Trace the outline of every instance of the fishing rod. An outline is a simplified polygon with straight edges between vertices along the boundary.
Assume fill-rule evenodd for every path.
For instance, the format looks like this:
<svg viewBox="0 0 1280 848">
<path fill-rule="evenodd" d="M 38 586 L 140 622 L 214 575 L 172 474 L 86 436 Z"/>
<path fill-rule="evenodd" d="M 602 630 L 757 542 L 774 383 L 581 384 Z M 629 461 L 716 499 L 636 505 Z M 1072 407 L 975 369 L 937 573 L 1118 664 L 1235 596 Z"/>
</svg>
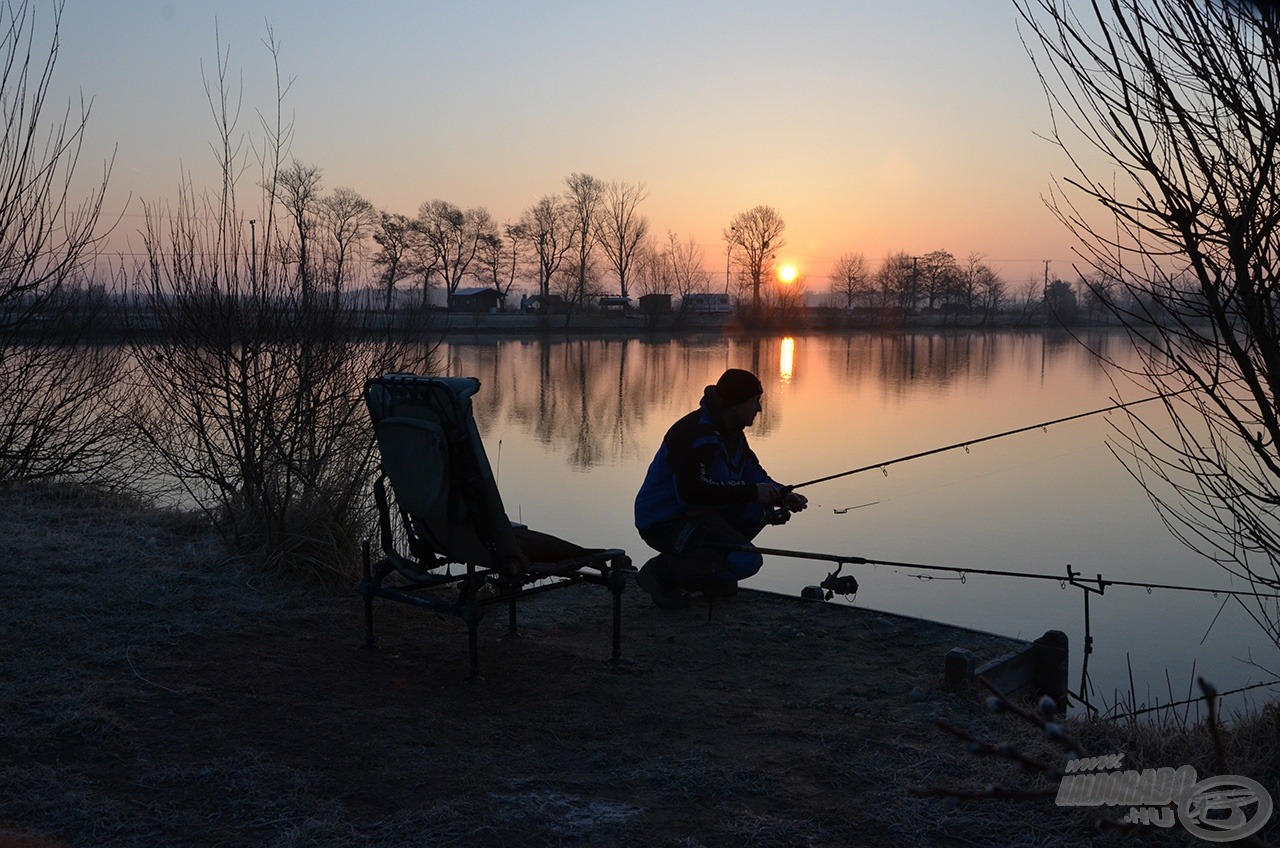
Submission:
<svg viewBox="0 0 1280 848">
<path fill-rule="evenodd" d="M 884 469 L 889 466 L 962 448 L 967 450 L 970 446 L 1079 419 L 1135 406 L 1157 400 L 1161 400 L 1193 390 L 1196 387 L 1189 387 L 1180 390 L 1159 394 L 1133 401 L 1117 403 L 1104 407 L 1010 430 L 907 455 L 795 484 L 785 487 L 789 491 L 873 470 Z"/>
<path fill-rule="evenodd" d="M 761 547 L 750 545 L 724 545 L 730 550 L 832 563 L 839 565 L 862 565 L 906 569 L 917 571 L 947 572 L 962 575 L 978 575 L 1054 581 L 1101 594 L 1110 586 L 1160 590 L 1166 590 L 1261 599 L 1280 599 L 1280 593 L 1251 590 L 1204 587 L 1152 582 L 1108 579 L 1099 574 L 1091 579 L 1067 565 L 1066 576 L 1046 573 L 897 561 L 846 554 L 839 554 Z"/>
</svg>

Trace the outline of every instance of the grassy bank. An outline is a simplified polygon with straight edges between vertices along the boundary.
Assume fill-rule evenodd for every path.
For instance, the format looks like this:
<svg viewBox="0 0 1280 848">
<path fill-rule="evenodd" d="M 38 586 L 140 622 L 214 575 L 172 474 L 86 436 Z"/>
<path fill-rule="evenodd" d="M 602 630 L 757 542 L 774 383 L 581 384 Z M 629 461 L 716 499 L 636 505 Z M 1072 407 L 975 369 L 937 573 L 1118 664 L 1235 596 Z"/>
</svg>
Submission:
<svg viewBox="0 0 1280 848">
<path fill-rule="evenodd" d="M 591 586 L 538 596 L 521 613 L 523 639 L 504 639 L 505 615 L 486 619 L 482 632 L 483 684 L 465 681 L 465 634 L 456 621 L 401 608 L 379 612 L 380 651 L 361 651 L 359 603 L 353 593 L 285 583 L 225 554 L 215 537 L 187 516 L 67 491 L 27 489 L 0 494 L 0 535 L 4 549 L 0 707 L 0 844 L 52 846 L 634 846 L 1061 845 L 1121 844 L 1124 837 L 1091 829 L 1099 810 L 1056 808 L 1051 801 L 961 802 L 914 796 L 913 787 L 1009 785 L 1052 790 L 1052 782 L 1022 774 L 1009 761 L 975 757 L 932 724 L 939 717 L 981 738 L 1005 740 L 1051 763 L 1063 756 L 1028 727 L 983 709 L 981 692 L 940 692 L 941 656 L 959 643 L 987 659 L 1009 649 L 1008 641 L 857 609 L 812 605 L 750 592 L 721 604 L 710 622 L 704 610 L 663 613 L 632 588 L 624 596 L 624 666 L 608 666 L 608 595 Z M 1219 773 L 1204 728 L 1087 724 L 1070 728 L 1093 753 L 1125 752 L 1129 765 L 1195 765 L 1203 775 Z M 1237 725 L 1225 742 L 1228 769 L 1276 786 L 1277 716 L 1268 710 Z M 1200 844 L 1177 829 L 1156 834 L 1156 844 Z"/>
</svg>

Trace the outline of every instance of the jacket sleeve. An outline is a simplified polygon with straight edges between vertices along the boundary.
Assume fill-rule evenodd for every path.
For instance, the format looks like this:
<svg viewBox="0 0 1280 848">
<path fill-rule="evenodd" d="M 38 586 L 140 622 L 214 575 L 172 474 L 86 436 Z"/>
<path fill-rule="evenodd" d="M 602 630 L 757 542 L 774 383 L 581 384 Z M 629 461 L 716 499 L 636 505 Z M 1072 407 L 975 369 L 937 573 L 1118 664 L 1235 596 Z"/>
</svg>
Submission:
<svg viewBox="0 0 1280 848">
<path fill-rule="evenodd" d="M 762 467 L 753 451 L 748 447 L 748 454 L 745 465 L 743 479 L 753 484 L 761 482 L 766 482 L 777 484 Z"/>
<path fill-rule="evenodd" d="M 705 435 L 695 439 L 690 445 L 669 444 L 669 460 L 671 464 L 678 496 L 687 504 L 714 506 L 749 503 L 756 499 L 756 482 L 748 480 L 718 479 L 714 469 L 718 450 L 715 436 Z"/>
</svg>

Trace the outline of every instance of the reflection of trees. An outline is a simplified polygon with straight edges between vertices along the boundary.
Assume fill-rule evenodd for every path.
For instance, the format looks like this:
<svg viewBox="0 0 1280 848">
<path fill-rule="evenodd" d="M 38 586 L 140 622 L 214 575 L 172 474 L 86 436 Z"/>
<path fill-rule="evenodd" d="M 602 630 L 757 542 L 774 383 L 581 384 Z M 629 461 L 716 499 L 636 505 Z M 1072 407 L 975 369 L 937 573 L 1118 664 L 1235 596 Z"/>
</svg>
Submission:
<svg viewBox="0 0 1280 848">
<path fill-rule="evenodd" d="M 847 385 L 857 385 L 868 382 L 880 385 L 886 394 L 903 395 L 914 389 L 943 387 L 961 378 L 986 379 L 995 365 L 1001 337 L 982 334 L 958 334 L 863 334 L 847 337 L 831 344 L 829 355 L 833 373 L 840 376 Z"/>
<path fill-rule="evenodd" d="M 859 334 L 832 341 L 828 349 L 828 357 L 832 373 L 850 387 L 868 383 L 879 386 L 886 395 L 903 396 L 922 389 L 933 390 L 962 381 L 987 382 L 998 367 L 1020 367 L 1031 373 L 1041 374 L 1059 359 L 1089 356 L 1081 341 L 1094 350 L 1105 350 L 1114 335 L 1099 332 L 1081 340 L 1067 334 L 1030 335 L 991 333 L 922 333 L 918 334 Z"/>
<path fill-rule="evenodd" d="M 770 368 L 776 369 L 779 339 L 764 339 L 734 344 L 718 339 L 711 342 L 598 339 L 544 340 L 502 340 L 449 344 L 447 374 L 477 376 L 485 387 L 476 399 L 478 424 L 485 433 L 514 425 L 534 435 L 537 440 L 568 456 L 572 466 L 583 468 L 651 454 L 658 445 L 639 442 L 637 435 L 655 413 L 672 417 L 695 408 L 705 385 L 715 379 L 728 364 L 755 369 L 764 377 Z M 753 429 L 755 435 L 773 430 L 778 413 L 767 408 Z"/>
<path fill-rule="evenodd" d="M 566 457 L 574 467 L 585 468 L 650 456 L 657 446 L 645 432 L 655 423 L 664 427 L 697 405 L 705 386 L 729 366 L 750 369 L 761 377 L 766 393 L 764 410 L 749 434 L 755 441 L 782 426 L 780 405 L 768 399 L 782 387 L 781 337 L 686 339 L 490 339 L 448 344 L 447 374 L 479 377 L 484 387 L 476 399 L 478 425 L 487 434 L 515 426 Z M 959 383 L 980 384 L 992 379 L 1000 369 L 1019 369 L 1033 377 L 1051 368 L 1093 358 L 1080 342 L 1104 353 L 1115 337 L 1104 332 L 1077 340 L 1068 334 L 959 333 L 861 334 L 844 337 L 797 337 L 788 377 L 789 391 L 815 391 L 831 378 L 850 389 L 863 385 L 890 396 L 936 391 Z M 808 359 L 817 356 L 827 361 L 815 371 Z"/>
</svg>

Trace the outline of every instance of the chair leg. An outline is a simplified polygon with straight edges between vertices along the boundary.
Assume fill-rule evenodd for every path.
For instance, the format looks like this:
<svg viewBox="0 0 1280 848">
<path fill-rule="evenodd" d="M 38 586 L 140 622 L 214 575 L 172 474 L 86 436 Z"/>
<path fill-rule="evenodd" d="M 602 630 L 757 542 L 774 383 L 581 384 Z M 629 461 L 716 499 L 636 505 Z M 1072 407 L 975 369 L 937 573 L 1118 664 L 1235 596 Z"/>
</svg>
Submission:
<svg viewBox="0 0 1280 848">
<path fill-rule="evenodd" d="M 621 627 L 622 595 L 626 585 L 626 574 L 624 566 L 630 566 L 630 560 L 624 556 L 610 563 L 609 580 L 609 587 L 613 597 L 612 655 L 611 660 L 616 663 L 621 660 Z"/>
</svg>

